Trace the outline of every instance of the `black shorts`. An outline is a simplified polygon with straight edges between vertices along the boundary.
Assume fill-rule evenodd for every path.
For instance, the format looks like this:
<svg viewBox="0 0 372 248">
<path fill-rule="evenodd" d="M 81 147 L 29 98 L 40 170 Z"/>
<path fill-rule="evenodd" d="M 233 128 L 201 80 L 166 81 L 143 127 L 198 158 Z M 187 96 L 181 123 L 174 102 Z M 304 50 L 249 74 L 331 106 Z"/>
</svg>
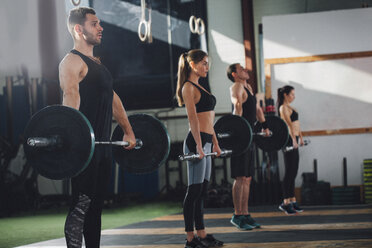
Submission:
<svg viewBox="0 0 372 248">
<path fill-rule="evenodd" d="M 248 150 L 244 153 L 240 155 L 231 157 L 231 177 L 233 178 L 245 176 L 246 177 L 253 177 L 255 173 L 255 153 L 254 144 L 252 143 Z"/>
<path fill-rule="evenodd" d="M 86 169 L 76 176 L 71 178 L 72 190 L 73 197 L 77 197 L 81 194 L 84 194 L 88 196 L 92 199 L 96 199 L 97 197 L 101 197 L 102 199 L 107 192 L 110 178 L 112 170 L 112 150 L 110 146 L 96 146 L 94 152 L 92 159 Z"/>
</svg>

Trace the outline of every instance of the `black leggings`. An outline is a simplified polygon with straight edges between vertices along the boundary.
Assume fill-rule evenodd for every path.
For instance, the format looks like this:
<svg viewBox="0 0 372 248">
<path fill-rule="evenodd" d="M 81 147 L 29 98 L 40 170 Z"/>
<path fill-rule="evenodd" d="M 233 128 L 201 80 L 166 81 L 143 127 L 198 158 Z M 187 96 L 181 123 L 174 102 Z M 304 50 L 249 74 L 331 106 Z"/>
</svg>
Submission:
<svg viewBox="0 0 372 248">
<path fill-rule="evenodd" d="M 103 205 L 104 197 L 107 190 L 112 168 L 112 161 L 111 148 L 96 147 L 92 160 L 86 169 L 79 175 L 71 179 L 72 191 L 72 203 L 65 224 L 65 235 L 67 247 L 82 247 L 82 236 L 84 235 L 85 244 L 87 248 L 98 247 L 100 246 L 101 227 L 101 216 Z"/>
<path fill-rule="evenodd" d="M 298 149 L 294 149 L 292 150 L 284 153 L 285 173 L 283 180 L 283 195 L 284 199 L 291 198 L 295 197 L 295 178 L 296 178 L 299 166 L 299 153 Z M 290 139 L 287 146 L 291 146 L 293 145 L 291 137 Z M 296 138 L 298 142 L 298 137 L 296 137 Z"/>
<path fill-rule="evenodd" d="M 208 185 L 208 181 L 204 179 L 204 182 L 200 184 L 193 184 L 188 186 L 186 195 L 184 200 L 183 207 L 183 211 L 185 226 L 185 231 L 190 232 L 194 231 L 194 222 L 196 230 L 204 230 L 204 217 L 203 219 L 204 211 L 203 213 L 204 206 L 204 200 L 207 194 Z"/>
</svg>

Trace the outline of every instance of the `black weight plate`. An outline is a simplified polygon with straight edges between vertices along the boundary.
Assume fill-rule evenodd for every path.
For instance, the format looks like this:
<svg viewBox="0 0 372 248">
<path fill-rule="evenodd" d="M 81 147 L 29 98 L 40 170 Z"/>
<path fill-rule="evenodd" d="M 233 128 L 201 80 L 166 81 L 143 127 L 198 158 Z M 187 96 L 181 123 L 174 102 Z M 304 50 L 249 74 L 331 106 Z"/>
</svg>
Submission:
<svg viewBox="0 0 372 248">
<path fill-rule="evenodd" d="M 116 162 L 128 172 L 138 174 L 151 173 L 157 169 L 165 162 L 168 157 L 170 149 L 170 139 L 167 131 L 165 127 L 158 119 L 146 114 L 136 114 L 128 117 L 134 132 L 136 139 L 142 140 L 143 146 L 139 149 L 127 150 L 120 146 L 113 146 L 113 156 Z M 114 131 L 112 137 L 112 141 L 122 141 L 123 135 L 123 131 L 121 127 L 117 126 Z"/>
<path fill-rule="evenodd" d="M 271 137 L 265 137 L 257 135 L 254 135 L 254 140 L 257 146 L 261 149 L 268 152 L 275 151 L 282 149 L 287 144 L 289 136 L 289 131 L 287 126 L 285 122 L 280 118 L 276 116 L 265 116 L 266 121 L 269 129 L 273 133 Z M 255 127 L 254 125 L 253 131 L 254 133 L 258 133 L 262 131 L 262 126 L 260 122 L 256 122 Z"/>
<path fill-rule="evenodd" d="M 27 161 L 32 166 L 43 176 L 50 179 L 59 180 L 74 177 L 84 170 L 88 165 L 94 153 L 94 132 L 88 120 L 81 112 L 69 107 L 58 105 L 52 105 L 42 109 L 35 114 L 28 123 L 25 130 L 24 135 L 25 140 L 23 145 Z M 49 137 L 58 135 L 62 140 L 62 147 L 32 147 L 27 144 L 27 139 L 31 137 Z"/>
<path fill-rule="evenodd" d="M 243 153 L 248 150 L 249 146 L 251 145 L 252 139 L 252 130 L 248 122 L 243 118 L 239 116 L 235 115 L 225 115 L 218 119 L 215 124 L 214 127 L 216 135 L 224 133 L 229 133 L 231 137 L 225 138 L 218 138 L 219 145 L 221 149 L 225 149 L 233 151 L 232 155 L 235 156 Z"/>
</svg>

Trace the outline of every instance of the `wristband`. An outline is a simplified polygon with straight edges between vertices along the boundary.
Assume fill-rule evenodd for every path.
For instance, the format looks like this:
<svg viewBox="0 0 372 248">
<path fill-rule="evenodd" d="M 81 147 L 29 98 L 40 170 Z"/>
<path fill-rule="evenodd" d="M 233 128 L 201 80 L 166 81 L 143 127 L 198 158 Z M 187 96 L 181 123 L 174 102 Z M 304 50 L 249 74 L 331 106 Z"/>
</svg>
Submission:
<svg viewBox="0 0 372 248">
<path fill-rule="evenodd" d="M 263 128 L 263 129 L 267 129 L 268 127 L 268 123 L 267 125 L 266 119 L 265 121 L 261 123 L 261 124 Z"/>
</svg>

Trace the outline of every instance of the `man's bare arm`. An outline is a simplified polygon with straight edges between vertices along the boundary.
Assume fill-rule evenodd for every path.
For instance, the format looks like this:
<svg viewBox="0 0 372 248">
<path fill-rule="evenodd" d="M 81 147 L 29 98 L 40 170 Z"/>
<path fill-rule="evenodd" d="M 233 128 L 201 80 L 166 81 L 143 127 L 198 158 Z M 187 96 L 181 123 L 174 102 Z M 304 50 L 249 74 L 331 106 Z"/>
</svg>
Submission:
<svg viewBox="0 0 372 248">
<path fill-rule="evenodd" d="M 261 107 L 257 105 L 256 106 L 256 117 L 258 120 L 258 121 L 262 123 L 263 122 L 265 122 L 265 118 L 264 113 Z"/>
<path fill-rule="evenodd" d="M 240 87 L 236 87 L 235 85 L 231 87 L 230 90 L 231 101 L 234 107 L 233 112 L 234 115 L 242 116 L 243 114 L 242 103 L 243 105 L 243 95 L 240 89 Z"/>
<path fill-rule="evenodd" d="M 133 132 L 130 124 L 124 107 L 121 100 L 118 95 L 114 92 L 113 93 L 113 116 L 118 123 L 126 133 Z"/>
<path fill-rule="evenodd" d="M 118 95 L 114 92 L 113 93 L 113 116 L 123 130 L 125 135 L 124 134 L 123 140 L 129 142 L 130 146 L 126 148 L 128 149 L 132 149 L 135 145 L 136 141 L 135 140 L 135 136 L 131 125 L 128 119 L 128 117 L 124 107 L 121 100 Z"/>
<path fill-rule="evenodd" d="M 59 66 L 59 74 L 60 86 L 63 92 L 63 99 L 62 104 L 79 110 L 80 104 L 79 84 L 82 79 L 82 75 L 84 68 L 84 62 L 77 56 L 72 54 L 68 54 L 61 62 Z"/>
</svg>

